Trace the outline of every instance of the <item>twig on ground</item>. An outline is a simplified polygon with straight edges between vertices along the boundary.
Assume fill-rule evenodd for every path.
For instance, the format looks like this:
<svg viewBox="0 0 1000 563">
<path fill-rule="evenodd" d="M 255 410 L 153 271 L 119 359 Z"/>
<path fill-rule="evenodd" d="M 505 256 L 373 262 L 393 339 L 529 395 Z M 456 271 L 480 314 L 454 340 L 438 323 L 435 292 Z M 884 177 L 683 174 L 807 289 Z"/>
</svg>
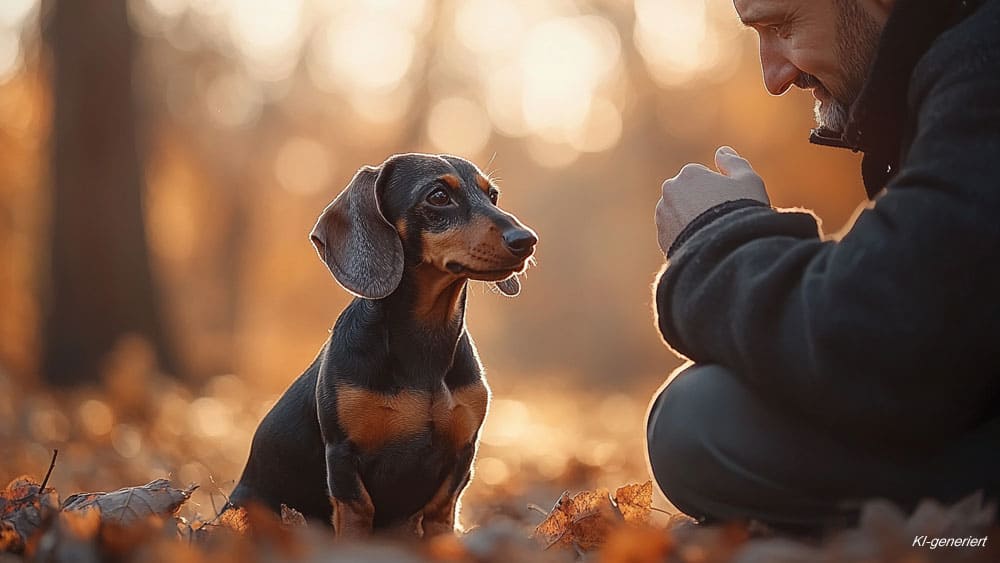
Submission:
<svg viewBox="0 0 1000 563">
<path fill-rule="evenodd" d="M 53 471 L 56 461 L 58 454 L 58 449 L 54 449 L 52 458 L 47 472 L 40 486 L 39 491 L 40 493 L 43 492 Z"/>
<path fill-rule="evenodd" d="M 545 510 L 537 504 L 532 503 L 528 503 L 526 507 L 530 510 L 535 511 L 545 516 L 549 516 L 549 512 Z"/>
</svg>

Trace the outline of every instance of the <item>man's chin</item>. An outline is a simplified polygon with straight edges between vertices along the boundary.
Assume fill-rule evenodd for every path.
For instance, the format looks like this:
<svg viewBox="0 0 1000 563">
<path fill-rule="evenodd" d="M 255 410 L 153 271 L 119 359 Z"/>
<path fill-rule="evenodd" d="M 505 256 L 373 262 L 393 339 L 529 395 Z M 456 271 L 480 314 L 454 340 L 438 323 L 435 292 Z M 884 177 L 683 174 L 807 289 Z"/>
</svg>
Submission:
<svg viewBox="0 0 1000 563">
<path fill-rule="evenodd" d="M 815 120 L 818 126 L 832 131 L 843 132 L 846 128 L 849 116 L 849 108 L 840 102 L 832 99 L 825 100 L 817 100 L 814 109 Z"/>
</svg>

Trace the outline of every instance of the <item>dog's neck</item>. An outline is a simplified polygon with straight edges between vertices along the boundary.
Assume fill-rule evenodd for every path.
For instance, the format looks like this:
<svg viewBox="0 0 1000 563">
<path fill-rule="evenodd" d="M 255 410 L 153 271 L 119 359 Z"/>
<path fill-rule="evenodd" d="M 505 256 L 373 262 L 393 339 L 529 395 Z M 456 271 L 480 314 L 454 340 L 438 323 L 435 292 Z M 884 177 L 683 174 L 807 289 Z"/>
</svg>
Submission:
<svg viewBox="0 0 1000 563">
<path fill-rule="evenodd" d="M 430 265 L 422 263 L 405 271 L 401 285 L 406 285 L 409 290 L 403 297 L 414 321 L 429 330 L 443 330 L 448 333 L 457 328 L 459 333 L 464 322 L 466 298 L 467 279 L 442 272 Z"/>
<path fill-rule="evenodd" d="M 376 306 L 381 309 L 388 344 L 394 355 L 405 362 L 425 365 L 435 371 L 440 367 L 450 367 L 455 349 L 464 329 L 464 320 L 468 280 L 441 272 L 425 263 L 406 269 L 398 287 L 392 294 L 375 302 Z"/>
</svg>

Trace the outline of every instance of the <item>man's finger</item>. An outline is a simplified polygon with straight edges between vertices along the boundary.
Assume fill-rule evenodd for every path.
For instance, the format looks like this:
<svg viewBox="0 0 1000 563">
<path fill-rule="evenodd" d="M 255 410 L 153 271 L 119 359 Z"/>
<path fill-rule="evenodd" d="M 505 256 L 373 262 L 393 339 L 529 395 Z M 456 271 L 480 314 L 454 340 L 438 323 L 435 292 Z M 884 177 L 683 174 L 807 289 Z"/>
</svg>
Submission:
<svg viewBox="0 0 1000 563">
<path fill-rule="evenodd" d="M 722 146 L 715 152 L 715 162 L 718 169 L 723 175 L 730 176 L 744 172 L 753 172 L 749 162 L 737 154 L 735 150 L 727 146 Z"/>
</svg>

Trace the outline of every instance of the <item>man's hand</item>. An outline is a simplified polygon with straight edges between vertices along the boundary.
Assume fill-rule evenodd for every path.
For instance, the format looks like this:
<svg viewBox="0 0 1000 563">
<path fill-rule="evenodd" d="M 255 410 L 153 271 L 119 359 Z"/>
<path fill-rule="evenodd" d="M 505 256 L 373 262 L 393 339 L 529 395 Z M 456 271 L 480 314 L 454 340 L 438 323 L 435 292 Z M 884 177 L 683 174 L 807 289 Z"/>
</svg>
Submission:
<svg viewBox="0 0 1000 563">
<path fill-rule="evenodd" d="M 662 186 L 662 196 L 656 207 L 655 218 L 658 231 L 658 240 L 661 250 L 666 254 L 677 237 L 690 222 L 704 212 L 722 203 L 742 199 L 753 199 L 766 204 L 770 203 L 762 180 L 753 170 L 748 162 L 727 145 L 716 150 L 715 162 L 719 172 L 715 172 L 700 164 L 686 164 L 676 176 L 665 181 Z"/>
</svg>

